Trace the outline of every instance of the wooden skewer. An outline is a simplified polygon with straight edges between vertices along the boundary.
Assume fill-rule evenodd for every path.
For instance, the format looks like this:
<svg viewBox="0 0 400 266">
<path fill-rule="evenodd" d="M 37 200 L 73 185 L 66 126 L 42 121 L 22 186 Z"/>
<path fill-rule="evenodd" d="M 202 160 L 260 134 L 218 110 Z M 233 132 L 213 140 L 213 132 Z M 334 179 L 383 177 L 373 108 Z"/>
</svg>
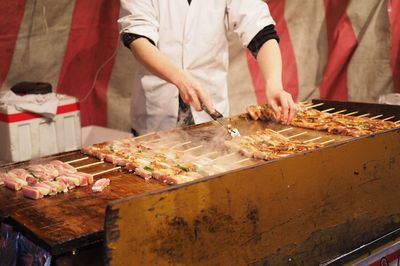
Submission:
<svg viewBox="0 0 400 266">
<path fill-rule="evenodd" d="M 360 118 L 365 117 L 371 115 L 369 114 L 371 113 L 367 113 L 359 116 L 356 116 Z"/>
<path fill-rule="evenodd" d="M 213 152 L 206 153 L 195 157 L 196 158 L 200 158 L 210 156 L 208 155 L 219 153 L 217 151 L 213 151 Z"/>
<path fill-rule="evenodd" d="M 348 110 L 344 109 L 333 113 L 331 114 L 339 114 L 343 113 L 347 111 Z"/>
<path fill-rule="evenodd" d="M 400 123 L 400 120 L 396 121 L 393 123 L 397 124 Z"/>
<path fill-rule="evenodd" d="M 300 136 L 307 134 L 309 133 L 306 131 L 290 136 L 286 137 L 289 139 L 290 139 Z"/>
<path fill-rule="evenodd" d="M 325 104 L 325 103 L 322 102 L 320 103 L 309 106 L 306 107 L 306 109 L 309 109 L 321 106 Z"/>
<path fill-rule="evenodd" d="M 82 158 L 71 160 L 63 163 L 65 163 L 70 164 L 76 162 L 82 161 L 90 158 L 88 157 L 82 157 Z"/>
<path fill-rule="evenodd" d="M 348 116 L 359 113 L 359 111 L 356 111 L 346 114 L 343 115 Z"/>
<path fill-rule="evenodd" d="M 324 142 L 319 143 L 322 145 L 323 145 L 333 142 L 337 141 L 335 139 L 331 139 Z"/>
<path fill-rule="evenodd" d="M 379 118 L 383 116 L 381 113 L 380 115 L 376 115 L 376 116 L 369 118 L 371 119 L 375 119 Z"/>
<path fill-rule="evenodd" d="M 193 163 L 196 167 L 201 168 L 205 166 L 194 161 L 191 161 L 191 163 Z"/>
<path fill-rule="evenodd" d="M 76 167 L 74 168 L 78 170 L 84 168 L 100 164 L 101 164 L 105 163 L 103 161 L 100 161 L 96 162 L 89 164 Z"/>
<path fill-rule="evenodd" d="M 95 176 L 106 173 L 117 170 L 121 169 L 121 166 L 117 166 L 119 167 L 115 167 L 107 170 L 105 170 L 91 175 L 94 176 Z"/>
<path fill-rule="evenodd" d="M 392 116 L 382 119 L 382 121 L 385 121 L 395 118 L 395 116 Z"/>
<path fill-rule="evenodd" d="M 335 110 L 335 108 L 330 108 L 320 111 L 323 112 L 323 113 Z"/>
<path fill-rule="evenodd" d="M 305 101 L 306 102 L 301 102 L 301 104 L 305 107 L 313 105 L 312 104 L 312 103 Z"/>
<path fill-rule="evenodd" d="M 276 133 L 280 133 L 291 130 L 294 128 L 292 127 L 288 127 L 290 128 L 281 129 L 283 130 L 276 131 Z"/>
<path fill-rule="evenodd" d="M 193 141 L 186 141 L 188 142 L 179 143 L 174 145 L 169 148 L 174 149 L 177 147 L 182 146 L 183 146 L 192 142 Z"/>
<path fill-rule="evenodd" d="M 225 172 L 228 170 L 220 166 L 216 165 L 214 165 L 213 168 L 221 172 Z"/>
<path fill-rule="evenodd" d="M 323 138 L 320 136 L 319 137 L 315 137 L 315 138 L 304 141 L 304 143 L 314 142 L 313 141 Z"/>
<path fill-rule="evenodd" d="M 181 151 L 185 153 L 186 152 L 194 150 L 202 147 L 204 145 L 201 145 L 197 146 Z"/>
<path fill-rule="evenodd" d="M 211 160 L 212 161 L 214 161 L 219 160 L 223 158 L 228 157 L 235 155 L 237 154 L 233 152 L 234 153 L 228 153 L 230 154 L 223 155 Z"/>
<path fill-rule="evenodd" d="M 143 138 L 148 136 L 156 134 L 154 133 L 156 132 L 151 132 L 149 133 L 148 133 L 144 135 L 139 136 L 134 138 L 136 140 Z"/>
<path fill-rule="evenodd" d="M 243 162 L 249 161 L 250 159 L 251 158 L 247 158 L 240 160 L 233 163 L 232 164 L 232 165 L 239 164 Z"/>
<path fill-rule="evenodd" d="M 164 140 L 158 143 L 156 142 L 152 144 L 154 149 L 162 149 L 166 147 L 167 146 L 170 150 L 170 146 L 169 148 L 168 145 L 175 145 L 177 142 L 177 140 Z M 177 143 L 180 144 L 180 142 Z M 151 142 L 146 142 L 149 143 Z"/>
<path fill-rule="evenodd" d="M 284 139 L 288 141 L 289 139 L 289 138 L 281 134 L 279 134 L 281 133 L 268 128 L 265 129 L 266 132 L 270 132 L 278 136 L 279 137 Z"/>
<path fill-rule="evenodd" d="M 158 139 L 153 139 L 145 141 L 140 142 L 141 144 L 150 143 L 156 142 L 161 140 L 163 138 L 156 138 Z"/>
</svg>

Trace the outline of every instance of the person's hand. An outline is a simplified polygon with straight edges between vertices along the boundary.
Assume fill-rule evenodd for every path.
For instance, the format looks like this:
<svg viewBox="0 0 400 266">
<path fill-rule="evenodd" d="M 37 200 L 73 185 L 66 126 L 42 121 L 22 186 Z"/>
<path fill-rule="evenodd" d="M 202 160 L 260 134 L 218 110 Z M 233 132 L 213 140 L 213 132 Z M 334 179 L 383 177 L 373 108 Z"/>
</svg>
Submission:
<svg viewBox="0 0 400 266">
<path fill-rule="evenodd" d="M 183 73 L 182 77 L 176 85 L 178 89 L 182 99 L 185 103 L 190 105 L 194 107 L 196 111 L 202 111 L 202 103 L 206 107 L 209 112 L 213 113 L 215 110 L 211 99 L 209 95 L 202 89 L 200 85 L 191 75 L 187 73 Z"/>
<path fill-rule="evenodd" d="M 292 97 L 290 93 L 286 92 L 282 87 L 279 86 L 274 88 L 267 88 L 267 104 L 271 107 L 274 112 L 275 117 L 277 120 L 287 124 L 293 119 L 298 110 L 297 106 L 294 102 Z"/>
</svg>

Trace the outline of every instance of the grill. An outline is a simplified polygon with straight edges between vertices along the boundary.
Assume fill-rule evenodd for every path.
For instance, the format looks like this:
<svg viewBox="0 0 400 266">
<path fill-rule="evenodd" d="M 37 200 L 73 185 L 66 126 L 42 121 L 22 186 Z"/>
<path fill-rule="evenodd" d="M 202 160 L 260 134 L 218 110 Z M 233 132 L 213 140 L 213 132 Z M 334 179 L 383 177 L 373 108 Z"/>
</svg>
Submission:
<svg viewBox="0 0 400 266">
<path fill-rule="evenodd" d="M 104 232 L 107 247 L 106 260 L 113 265 L 123 264 L 127 258 L 146 264 L 156 261 L 160 263 L 181 263 L 205 260 L 209 263 L 231 264 L 256 263 L 286 264 L 289 259 L 297 263 L 319 263 L 344 253 L 399 227 L 400 215 L 400 202 L 394 193 L 400 189 L 400 132 L 398 128 L 358 138 L 332 135 L 326 133 L 245 119 L 236 116 L 225 118 L 244 135 L 249 135 L 265 128 L 269 128 L 291 139 L 321 143 L 324 147 L 308 152 L 296 154 L 269 161 L 250 159 L 229 151 L 223 142 L 230 137 L 215 121 L 171 131 L 151 133 L 136 139 L 141 142 L 154 147 L 172 149 L 183 154 L 182 158 L 197 161 L 203 178 L 183 185 L 169 186 L 155 180 L 146 181 L 109 163 L 104 163 L 76 152 L 62 154 L 41 160 L 58 159 L 69 162 L 82 171 L 111 178 L 111 186 L 101 194 L 92 194 L 89 188 L 79 188 L 69 193 L 34 201 L 23 198 L 19 193 L 0 188 L 0 201 L 9 203 L 0 207 L 2 220 L 12 224 L 35 242 L 57 256 L 103 242 Z M 389 118 L 392 122 L 400 119 L 400 107 L 372 104 L 314 100 L 312 104 L 325 103 L 315 108 L 329 112 L 359 113 L 353 115 L 382 116 L 375 119 Z M 24 164 L 14 164 L 2 167 L 8 169 Z"/>
</svg>

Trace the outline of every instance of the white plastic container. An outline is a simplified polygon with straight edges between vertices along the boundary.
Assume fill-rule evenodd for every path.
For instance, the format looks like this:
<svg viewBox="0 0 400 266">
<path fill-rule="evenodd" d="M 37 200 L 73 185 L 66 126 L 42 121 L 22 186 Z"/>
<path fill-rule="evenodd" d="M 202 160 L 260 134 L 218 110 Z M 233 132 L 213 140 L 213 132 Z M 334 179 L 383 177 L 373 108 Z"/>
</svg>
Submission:
<svg viewBox="0 0 400 266">
<path fill-rule="evenodd" d="M 0 161 L 16 162 L 27 160 L 62 152 L 75 150 L 81 147 L 81 131 L 79 105 L 75 97 L 63 95 L 58 95 L 60 99 L 57 110 L 57 114 L 54 120 L 46 119 L 34 113 L 17 111 L 14 107 L 6 106 L 0 106 Z"/>
</svg>

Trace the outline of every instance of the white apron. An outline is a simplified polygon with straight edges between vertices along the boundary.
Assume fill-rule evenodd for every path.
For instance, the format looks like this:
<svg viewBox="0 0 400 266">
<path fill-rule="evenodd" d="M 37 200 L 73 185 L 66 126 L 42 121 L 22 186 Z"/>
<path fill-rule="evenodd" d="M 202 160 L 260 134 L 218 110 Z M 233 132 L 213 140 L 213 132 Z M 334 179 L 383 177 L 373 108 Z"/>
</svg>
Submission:
<svg viewBox="0 0 400 266">
<path fill-rule="evenodd" d="M 121 0 L 121 16 L 119 20 L 121 31 L 143 35 L 154 41 L 159 50 L 172 60 L 175 64 L 191 74 L 211 97 L 216 109 L 226 116 L 229 112 L 227 84 L 228 62 L 229 57 L 228 50 L 227 31 L 235 31 L 239 36 L 243 45 L 246 46 L 259 31 L 266 26 L 274 23 L 267 6 L 262 0 L 192 0 L 190 6 L 187 0 Z M 176 127 L 178 114 L 178 90 L 174 85 L 167 82 L 150 73 L 145 67 L 140 65 L 135 74 L 135 81 L 132 93 L 131 112 L 132 127 L 140 134 L 152 131 L 166 130 Z M 205 112 L 196 112 L 192 107 L 192 113 L 196 124 L 211 120 Z"/>
</svg>

